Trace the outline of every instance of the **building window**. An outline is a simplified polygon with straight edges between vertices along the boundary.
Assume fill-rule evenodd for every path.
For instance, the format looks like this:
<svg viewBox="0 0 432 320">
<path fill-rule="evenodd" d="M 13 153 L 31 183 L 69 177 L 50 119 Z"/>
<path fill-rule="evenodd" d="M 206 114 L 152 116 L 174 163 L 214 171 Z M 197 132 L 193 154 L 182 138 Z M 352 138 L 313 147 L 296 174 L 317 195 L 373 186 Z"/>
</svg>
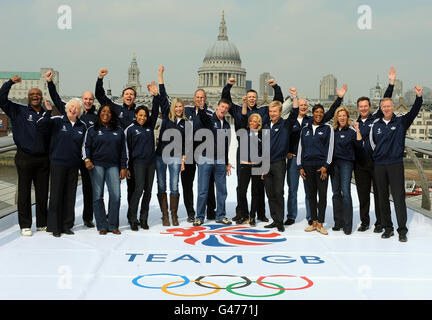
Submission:
<svg viewBox="0 0 432 320">
<path fill-rule="evenodd" d="M 425 133 L 425 130 L 423 129 L 418 130 L 421 131 L 418 133 L 423 134 Z"/>
<path fill-rule="evenodd" d="M 412 129 L 411 132 L 412 134 L 416 134 L 416 129 Z"/>
</svg>

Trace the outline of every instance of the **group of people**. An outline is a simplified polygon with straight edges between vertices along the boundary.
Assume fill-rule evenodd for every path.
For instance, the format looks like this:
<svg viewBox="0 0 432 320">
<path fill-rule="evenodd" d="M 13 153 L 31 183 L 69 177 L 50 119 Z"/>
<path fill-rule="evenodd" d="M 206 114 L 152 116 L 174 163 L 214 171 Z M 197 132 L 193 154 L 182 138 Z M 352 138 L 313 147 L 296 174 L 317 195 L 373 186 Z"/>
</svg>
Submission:
<svg viewBox="0 0 432 320">
<path fill-rule="evenodd" d="M 374 232 L 382 234 L 383 239 L 394 235 L 389 198 L 390 186 L 395 206 L 400 241 L 407 241 L 407 213 L 405 201 L 403 156 L 406 132 L 422 106 L 422 87 L 414 87 L 417 97 L 413 106 L 407 114 L 396 116 L 391 98 L 397 74 L 393 66 L 388 74 L 390 83 L 377 111 L 371 114 L 370 98 L 362 97 L 357 100 L 359 118 L 353 122 L 348 109 L 340 105 L 348 89 L 345 84 L 337 92 L 337 99 L 326 113 L 322 104 L 313 105 L 310 117 L 308 102 L 298 97 L 296 88 L 289 88 L 292 105 L 288 118 L 282 118 L 283 110 L 288 104 L 284 99 L 280 86 L 272 79 L 267 83 L 274 88 L 274 100 L 268 105 L 257 107 L 258 95 L 255 90 L 249 90 L 239 106 L 232 101 L 230 90 L 236 83 L 235 77 L 229 79 L 214 111 L 207 106 L 205 90 L 199 89 L 194 93 L 194 105 L 186 105 L 181 99 L 168 97 L 164 83 L 164 66 L 158 68 L 158 81 L 147 85 L 148 92 L 153 96 L 151 109 L 135 105 L 136 93 L 135 88 L 125 88 L 122 93 L 123 104 L 117 104 L 104 93 L 103 80 L 109 71 L 100 68 L 94 95 L 90 91 L 65 103 L 58 94 L 50 70 L 45 75 L 51 99 L 59 115 L 53 115 L 53 105 L 46 99 L 44 111 L 42 92 L 35 88 L 28 91 L 28 106 L 10 101 L 8 95 L 12 85 L 22 80 L 16 75 L 0 88 L 0 108 L 11 118 L 13 135 L 17 148 L 15 159 L 18 175 L 18 218 L 22 236 L 32 235 L 31 184 L 35 185 L 37 230 L 52 232 L 55 237 L 73 233 L 75 218 L 75 202 L 79 170 L 81 174 L 84 203 L 83 220 L 85 227 L 94 228 L 93 214 L 99 234 L 119 234 L 120 192 L 121 180 L 126 179 L 128 207 L 127 217 L 131 230 L 148 229 L 149 206 L 155 174 L 157 179 L 157 194 L 163 226 L 179 225 L 178 210 L 180 199 L 179 184 L 181 180 L 188 222 L 198 227 L 208 219 L 227 225 L 233 224 L 227 217 L 225 205 L 227 196 L 226 176 L 233 170 L 228 155 L 232 127 L 225 116 L 229 113 L 233 119 L 238 141 L 236 160 L 237 186 L 236 190 L 237 204 L 234 222 L 256 226 L 256 219 L 269 223 L 265 215 L 265 194 L 273 222 L 263 226 L 283 232 L 286 226 L 294 224 L 298 214 L 297 195 L 300 177 L 304 180 L 307 232 L 317 231 L 325 235 L 329 233 L 324 227 L 329 175 L 331 182 L 334 223 L 332 230 L 351 234 L 353 227 L 353 210 L 351 192 L 351 179 L 354 172 L 360 206 L 361 233 L 370 228 L 370 190 L 373 185 L 376 217 Z M 284 223 L 285 209 L 284 196 L 285 176 L 288 186 L 287 217 Z M 154 133 L 158 118 L 162 119 L 156 147 Z M 196 208 L 194 204 L 193 184 L 198 170 Z M 109 193 L 108 211 L 104 202 L 104 185 Z M 251 183 L 251 205 L 249 209 L 247 192 Z M 97 111 L 94 105 L 95 97 L 101 105 Z"/>
</svg>

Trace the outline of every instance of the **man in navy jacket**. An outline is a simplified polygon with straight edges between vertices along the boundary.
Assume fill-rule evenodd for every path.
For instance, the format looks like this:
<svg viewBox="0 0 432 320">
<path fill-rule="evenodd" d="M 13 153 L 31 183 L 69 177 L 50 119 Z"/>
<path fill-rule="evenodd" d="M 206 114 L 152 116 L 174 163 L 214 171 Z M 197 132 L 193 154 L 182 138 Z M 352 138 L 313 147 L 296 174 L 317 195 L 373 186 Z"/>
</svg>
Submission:
<svg viewBox="0 0 432 320">
<path fill-rule="evenodd" d="M 376 180 L 381 217 L 382 226 L 385 230 L 381 238 L 389 238 L 394 235 L 391 214 L 389 196 L 389 185 L 392 193 L 398 225 L 399 241 L 406 242 L 408 230 L 406 226 L 407 218 L 407 212 L 405 198 L 405 187 L 403 157 L 405 145 L 405 137 L 407 131 L 419 112 L 423 102 L 422 97 L 422 87 L 416 86 L 414 89 L 417 96 L 413 106 L 409 112 L 405 114 L 396 116 L 393 112 L 394 108 L 393 101 L 389 98 L 385 98 L 381 101 L 380 107 L 384 117 L 375 120 L 371 128 L 369 136 L 369 141 L 375 166 L 374 171 Z"/>
<path fill-rule="evenodd" d="M 32 215 L 31 206 L 31 185 L 33 181 L 35 189 L 36 205 L 36 225 L 38 231 L 45 231 L 47 224 L 47 210 L 48 196 L 49 174 L 50 171 L 48 153 L 49 143 L 49 137 L 36 130 L 36 121 L 42 117 L 44 111 L 42 107 L 42 103 L 43 99 L 41 90 L 36 88 L 30 89 L 28 93 L 28 105 L 25 105 L 13 102 L 8 99 L 9 92 L 13 84 L 21 82 L 20 76 L 14 76 L 0 88 L 0 107 L 11 120 L 12 124 L 13 139 L 17 147 L 17 152 L 15 158 L 15 162 L 18 175 L 18 219 L 22 236 L 31 236 Z"/>
</svg>

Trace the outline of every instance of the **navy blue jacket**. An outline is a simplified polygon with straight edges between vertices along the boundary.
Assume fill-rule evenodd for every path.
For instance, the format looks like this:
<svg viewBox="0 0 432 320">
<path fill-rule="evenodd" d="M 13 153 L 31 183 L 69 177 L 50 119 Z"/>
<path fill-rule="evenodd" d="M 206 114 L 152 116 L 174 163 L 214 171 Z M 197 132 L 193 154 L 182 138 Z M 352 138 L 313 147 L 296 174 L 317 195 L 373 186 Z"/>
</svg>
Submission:
<svg viewBox="0 0 432 320">
<path fill-rule="evenodd" d="M 113 130 L 104 126 L 103 126 L 97 131 L 93 125 L 87 131 L 84 139 L 83 148 L 83 159 L 89 158 L 95 166 L 101 166 L 105 168 L 115 167 L 119 167 L 122 169 L 127 169 L 127 163 L 125 137 L 124 133 L 121 127 L 118 127 Z"/>
<path fill-rule="evenodd" d="M 226 121 L 225 117 L 220 121 L 215 112 L 210 116 L 206 110 L 200 109 L 198 113 L 204 128 L 209 129 L 213 133 L 214 149 L 214 155 L 213 160 L 218 160 L 219 162 L 223 161 L 227 165 L 229 162 L 228 156 L 230 141 L 230 135 L 231 137 L 230 128 L 230 124 Z M 222 145 L 223 143 L 225 146 L 225 150 L 224 159 L 218 159 L 217 152 L 218 145 Z M 217 131 L 220 130 L 225 130 L 225 133 L 228 132 L 228 139 L 223 134 L 223 141 L 219 141 Z M 203 156 L 205 157 L 208 155 L 204 151 Z"/>
<path fill-rule="evenodd" d="M 372 127 L 374 121 L 379 118 L 383 117 L 383 115 L 381 110 L 379 106 L 378 108 L 373 114 L 369 114 L 368 118 L 364 121 L 361 120 L 360 114 L 357 120 L 359 124 L 360 133 L 366 146 L 369 141 L 370 128 Z M 368 160 L 372 162 L 372 155 L 371 150 L 368 148 L 363 150 L 363 152 L 358 152 L 357 154 L 356 161 L 363 163 Z M 391 98 L 393 93 L 394 85 L 389 84 L 389 85 L 384 94 L 384 98 Z"/>
<path fill-rule="evenodd" d="M 363 140 L 357 140 L 357 134 L 354 128 L 349 126 L 345 126 L 340 130 L 338 129 L 334 130 L 334 149 L 333 160 L 341 160 L 352 161 L 354 162 L 356 158 L 356 153 L 363 151 Z"/>
<path fill-rule="evenodd" d="M 174 138 L 172 136 L 170 141 L 162 141 L 163 133 L 168 129 L 174 129 L 178 130 L 181 134 L 182 140 L 182 145 L 181 147 L 183 156 L 185 153 L 185 124 L 187 120 L 182 119 L 174 122 L 169 119 L 170 105 L 170 100 L 166 92 L 164 84 L 159 84 L 159 103 L 161 110 L 162 118 L 162 122 L 159 134 L 158 143 L 157 150 L 156 148 L 156 153 L 158 156 L 162 156 L 162 152 L 165 147 L 172 142 Z"/>
<path fill-rule="evenodd" d="M 142 126 L 138 124 L 136 120 L 125 130 L 126 144 L 126 151 L 128 167 L 132 164 L 139 163 L 146 165 L 154 163 L 155 159 L 155 147 L 154 130 L 157 120 L 159 112 L 159 97 L 153 97 L 153 106 L 150 117 Z"/>
<path fill-rule="evenodd" d="M 292 118 L 297 117 L 298 113 L 298 108 L 293 108 L 290 113 L 288 119 L 280 118 L 278 122 L 271 126 L 270 122 L 263 126 L 264 129 L 268 129 L 263 131 L 263 135 L 270 134 L 270 161 L 271 163 L 282 160 L 285 160 L 287 155 L 289 151 L 289 142 L 292 126 Z"/>
<path fill-rule="evenodd" d="M 232 102 L 230 91 L 232 87 L 232 84 L 227 84 L 223 89 L 222 94 L 222 98 L 226 99 L 231 102 L 231 106 L 229 110 L 229 114 L 233 117 L 235 125 L 236 132 L 241 127 L 242 115 L 242 106 L 236 104 Z M 247 111 L 247 117 L 254 113 L 260 114 L 262 121 L 263 126 L 270 123 L 270 120 L 268 112 L 268 105 L 264 105 L 258 108 L 256 104 L 255 106 L 250 109 L 248 106 Z M 274 92 L 274 97 L 273 101 L 280 101 L 282 104 L 284 101 L 282 91 L 279 85 L 273 86 Z"/>
<path fill-rule="evenodd" d="M 113 106 L 117 114 L 122 128 L 125 129 L 135 120 L 135 108 L 136 106 L 134 102 L 130 108 L 124 103 L 121 105 L 114 102 L 106 96 L 105 91 L 103 87 L 103 79 L 98 79 L 96 83 L 95 94 L 96 98 L 102 106 L 108 105 Z"/>
<path fill-rule="evenodd" d="M 54 83 L 51 81 L 52 82 L 48 82 L 48 87 L 50 96 L 54 104 L 61 114 L 66 115 L 66 109 L 65 111 L 66 102 L 62 100 L 60 96 L 59 96 Z M 95 123 L 97 115 L 96 107 L 93 105 L 91 109 L 87 111 L 84 109 L 82 114 L 80 115 L 79 119 L 86 124 L 87 127 L 93 126 Z"/>
<path fill-rule="evenodd" d="M 82 160 L 81 154 L 82 152 L 82 147 L 85 134 L 87 128 L 84 122 L 83 122 L 78 119 L 72 127 L 72 124 L 66 116 L 55 116 L 51 117 L 52 111 L 49 110 L 36 122 L 37 130 L 47 135 L 51 135 L 51 139 L 49 151 L 49 156 L 51 164 L 72 167 L 79 167 Z"/>
<path fill-rule="evenodd" d="M 309 122 L 307 126 L 302 128 L 300 135 L 300 140 L 297 155 L 297 165 L 302 168 L 305 166 L 315 166 L 328 168 L 332 161 L 334 144 L 334 131 L 331 125 L 322 122 L 316 129 L 314 135 L 313 133 L 312 122 Z"/>
<path fill-rule="evenodd" d="M 405 140 L 406 132 L 418 114 L 422 105 L 423 101 L 422 97 L 417 97 L 411 109 L 408 113 L 401 115 L 393 115 L 389 123 L 386 125 L 382 118 L 376 119 L 371 128 L 369 136 L 369 145 L 372 150 L 372 157 L 376 165 L 388 165 L 403 162 L 403 157 L 405 145 Z"/>
<path fill-rule="evenodd" d="M 298 148 L 300 139 L 300 133 L 302 129 L 311 123 L 313 123 L 313 116 L 304 115 L 303 120 L 301 126 L 296 118 L 291 118 L 292 129 L 290 137 L 289 153 L 295 154 L 297 155 Z M 342 98 L 338 97 L 325 114 L 321 123 L 325 123 L 333 119 L 335 111 L 341 104 L 343 100 Z"/>
<path fill-rule="evenodd" d="M 4 83 L 0 89 L 0 107 L 11 120 L 12 126 L 13 139 L 17 147 L 27 153 L 34 155 L 48 155 L 50 139 L 49 135 L 45 135 L 36 129 L 36 123 L 42 116 L 45 111 L 43 108 L 41 112 L 37 112 L 29 105 L 25 105 L 13 102 L 8 99 L 9 92 L 14 82 L 10 80 Z"/>
</svg>

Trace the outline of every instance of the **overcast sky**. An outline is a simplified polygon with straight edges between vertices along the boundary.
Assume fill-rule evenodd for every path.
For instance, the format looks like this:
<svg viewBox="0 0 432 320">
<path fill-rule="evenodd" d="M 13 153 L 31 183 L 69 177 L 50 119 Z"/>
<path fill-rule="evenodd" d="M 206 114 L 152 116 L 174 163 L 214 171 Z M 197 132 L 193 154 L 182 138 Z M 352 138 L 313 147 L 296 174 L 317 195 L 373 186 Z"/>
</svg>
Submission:
<svg viewBox="0 0 432 320">
<path fill-rule="evenodd" d="M 126 0 L 122 1 L 100 0 L 32 0 L 12 1 L 0 0 L 0 32 L 2 43 L 0 51 L 0 71 L 39 71 L 39 67 L 51 67 L 60 72 L 60 94 L 65 95 L 77 95 L 87 89 L 94 90 L 99 67 L 108 67 L 112 93 L 118 96 L 127 81 L 127 71 L 134 51 L 136 52 L 143 88 L 149 81 L 157 79 L 157 67 L 163 63 L 166 68 L 165 79 L 170 93 L 192 93 L 198 85 L 197 69 L 201 66 L 206 50 L 216 41 L 222 10 L 225 14 L 229 38 L 238 48 L 248 79 L 253 81 L 253 87 L 257 89 L 260 72 L 271 72 L 287 95 L 289 86 L 296 86 L 302 96 L 319 97 L 319 83 L 324 74 L 334 74 L 338 80 L 338 87 L 347 82 L 349 89 L 348 96 L 354 99 L 362 95 L 369 95 L 369 89 L 374 86 L 378 74 L 382 83 L 387 84 L 387 71 L 394 64 L 406 92 L 417 83 L 432 88 L 432 44 L 432 2 L 428 0 L 405 1 L 401 0 L 360 1 L 310 0 L 272 0 L 268 1 L 240 0 L 205 1 L 201 0 Z M 60 30 L 57 25 L 60 15 L 56 12 L 63 3 L 72 8 L 72 30 Z M 372 30 L 359 30 L 358 21 L 362 15 L 357 12 L 359 5 L 368 5 L 372 10 Z"/>
</svg>

